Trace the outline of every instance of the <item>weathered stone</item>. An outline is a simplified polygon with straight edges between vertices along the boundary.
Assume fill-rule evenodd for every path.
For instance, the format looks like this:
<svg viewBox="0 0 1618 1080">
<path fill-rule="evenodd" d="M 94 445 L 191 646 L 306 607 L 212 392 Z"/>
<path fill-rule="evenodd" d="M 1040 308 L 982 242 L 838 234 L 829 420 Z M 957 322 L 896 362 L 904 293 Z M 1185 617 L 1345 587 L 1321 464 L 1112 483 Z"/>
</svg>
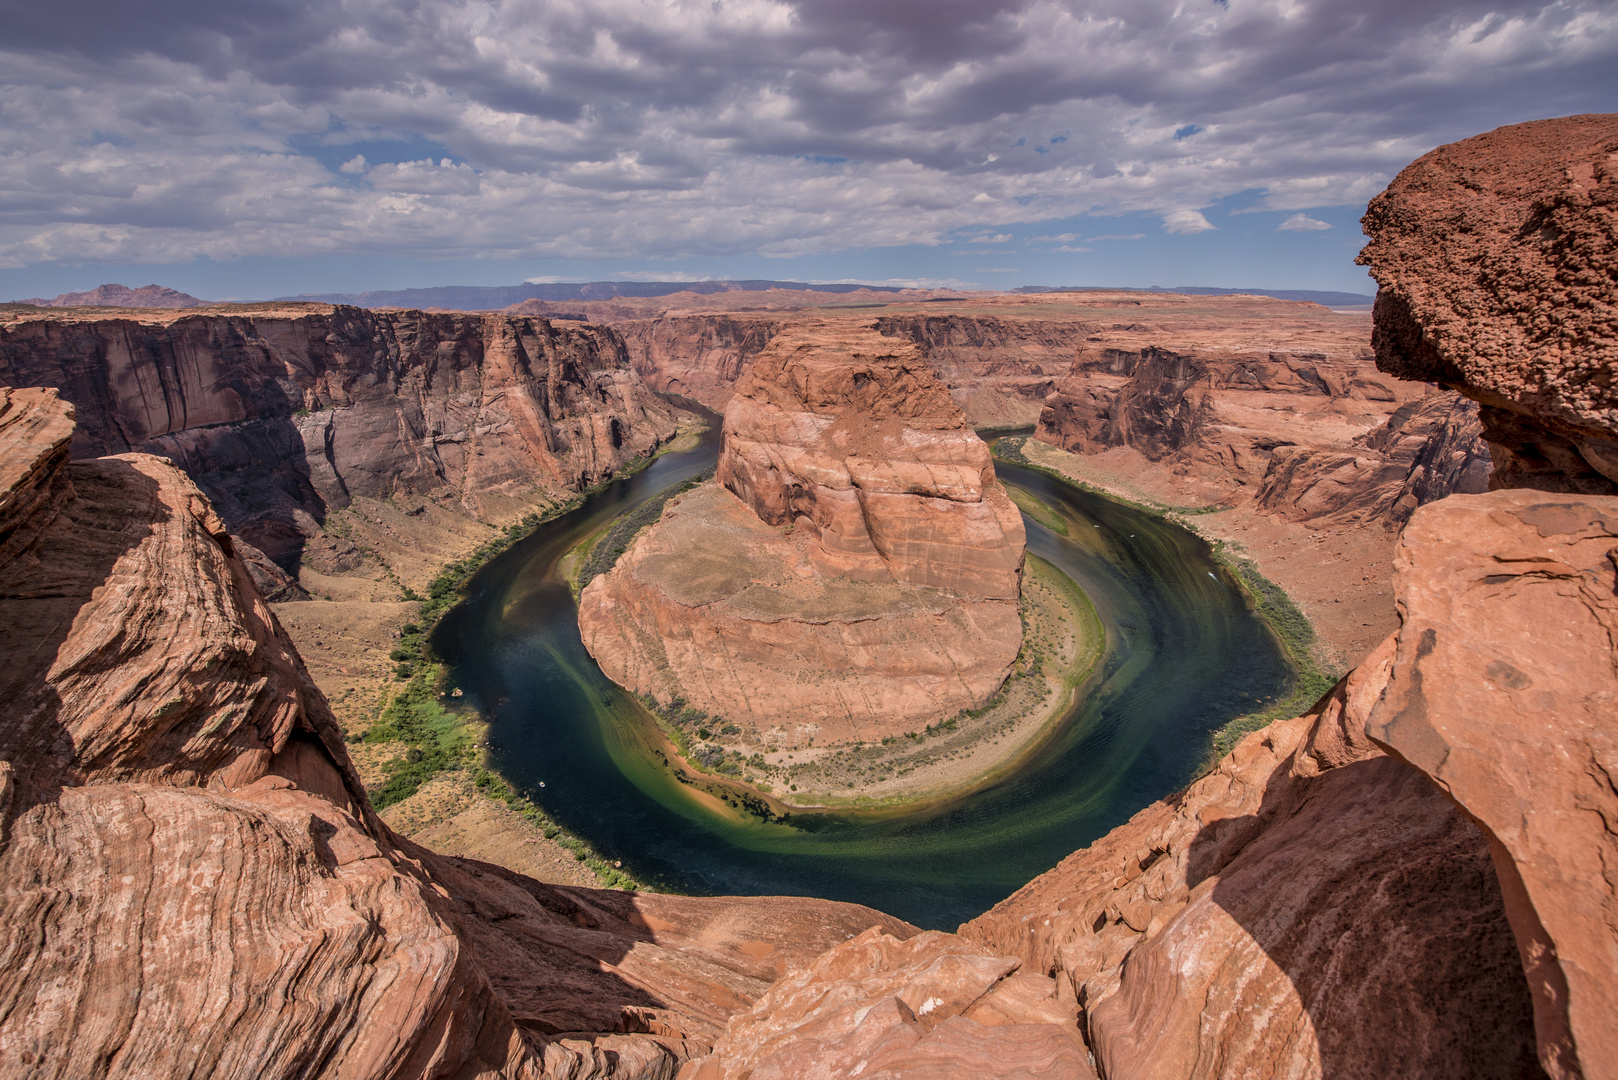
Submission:
<svg viewBox="0 0 1618 1080">
<path fill-rule="evenodd" d="M 1420 511 L 1406 528 L 1395 561 L 1402 623 L 1392 681 L 1370 717 L 1367 731 L 1376 742 L 1425 774 L 1473 818 L 1487 835 L 1534 998 L 1541 1061 L 1552 1077 L 1618 1077 L 1618 873 L 1618 726 L 1618 498 L 1560 496 L 1517 490 L 1449 499 Z"/>
<path fill-rule="evenodd" d="M 1372 200 L 1362 223 L 1371 240 L 1359 257 L 1379 283 L 1373 339 L 1379 368 L 1401 378 L 1441 383 L 1481 402 L 1481 422 L 1494 460 L 1494 486 L 1606 494 L 1618 493 L 1618 388 L 1612 376 L 1618 357 L 1613 287 L 1618 264 L 1618 114 L 1573 116 L 1510 126 L 1434 149 L 1403 170 L 1386 191 Z"/>
<path fill-rule="evenodd" d="M 984 703 L 1005 680 L 1019 652 L 1022 630 L 1017 606 L 1024 542 L 1022 519 L 996 480 L 988 453 L 929 369 L 909 346 L 871 332 L 824 328 L 783 331 L 760 356 L 728 405 L 717 481 L 672 501 L 611 570 L 588 584 L 580 598 L 580 628 L 585 645 L 613 681 L 666 702 L 676 697 L 760 736 L 778 728 L 772 742 L 873 740 L 914 729 Z"/>
</svg>

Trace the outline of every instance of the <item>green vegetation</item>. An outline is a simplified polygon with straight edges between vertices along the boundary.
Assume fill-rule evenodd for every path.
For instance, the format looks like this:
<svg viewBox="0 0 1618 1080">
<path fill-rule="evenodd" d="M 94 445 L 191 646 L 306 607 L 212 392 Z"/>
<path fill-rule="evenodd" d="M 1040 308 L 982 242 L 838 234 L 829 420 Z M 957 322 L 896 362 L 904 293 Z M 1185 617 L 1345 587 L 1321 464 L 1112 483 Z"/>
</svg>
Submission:
<svg viewBox="0 0 1618 1080">
<path fill-rule="evenodd" d="M 1296 674 L 1292 693 L 1259 712 L 1237 717 L 1214 733 L 1211 750 L 1215 758 L 1224 756 L 1247 734 L 1278 720 L 1300 715 L 1336 684 L 1341 675 L 1320 669 L 1314 655 L 1315 631 L 1308 619 L 1280 587 L 1263 576 L 1254 561 L 1233 555 L 1222 540 L 1214 549 L 1214 556 L 1238 584 L 1250 606 L 1275 637 Z"/>
<path fill-rule="evenodd" d="M 364 736 L 364 743 L 403 743 L 405 753 L 385 766 L 386 781 L 369 792 L 374 807 L 380 811 L 407 799 L 434 778 L 458 771 L 465 772 L 477 790 L 510 806 L 585 864 L 606 887 L 650 891 L 646 885 L 595 853 L 585 841 L 566 832 L 535 805 L 483 765 L 477 717 L 469 711 L 457 711 L 445 704 L 444 668 L 430 646 L 431 635 L 439 620 L 461 597 L 469 580 L 488 562 L 542 525 L 578 507 L 588 494 L 605 486 L 609 481 L 538 512 L 532 512 L 502 530 L 462 558 L 443 567 L 422 595 L 401 584 L 402 598 L 418 603 L 418 620 L 402 626 L 399 644 L 388 654 L 395 665 L 395 679 L 405 683 Z M 617 479 L 647 466 L 651 458 L 632 462 L 611 479 Z"/>
<path fill-rule="evenodd" d="M 659 518 L 667 501 L 696 487 L 711 477 L 711 470 L 668 488 L 641 503 L 634 509 L 618 518 L 590 546 L 582 567 L 574 582 L 575 596 L 596 577 L 612 568 L 639 532 Z"/>
<path fill-rule="evenodd" d="M 1052 531 L 1064 536 L 1069 535 L 1069 526 L 1065 518 L 1053 508 L 1032 494 L 1020 488 L 1007 486 L 1007 491 L 1014 504 L 1031 518 Z"/>
<path fill-rule="evenodd" d="M 437 688 L 443 671 L 437 664 L 427 664 L 416 671 L 406 686 L 386 707 L 377 723 L 368 730 L 363 741 L 368 743 L 403 742 L 407 748 L 404 756 L 387 765 L 388 778 L 381 787 L 371 792 L 373 806 L 380 811 L 411 796 L 426 782 L 441 773 L 470 764 L 476 757 L 475 742 L 463 718 L 447 710 L 441 703 Z"/>
</svg>

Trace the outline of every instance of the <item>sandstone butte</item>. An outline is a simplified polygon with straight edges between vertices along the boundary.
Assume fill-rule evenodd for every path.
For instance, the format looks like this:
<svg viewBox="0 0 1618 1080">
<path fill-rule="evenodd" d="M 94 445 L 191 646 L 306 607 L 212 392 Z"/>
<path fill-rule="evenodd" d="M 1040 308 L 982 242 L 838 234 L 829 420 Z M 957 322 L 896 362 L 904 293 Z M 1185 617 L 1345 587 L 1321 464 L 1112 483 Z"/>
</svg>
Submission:
<svg viewBox="0 0 1618 1080">
<path fill-rule="evenodd" d="M 914 729 L 980 705 L 1001 686 L 1016 659 L 1023 637 L 1018 605 L 1025 539 L 1021 517 L 996 479 L 988 450 L 913 346 L 867 330 L 807 324 L 776 337 L 755 361 L 726 407 L 716 480 L 672 501 L 611 570 L 588 584 L 580 598 L 580 628 L 585 645 L 614 682 L 665 701 L 676 697 L 754 733 L 776 729 L 784 741 L 876 739 Z"/>
<path fill-rule="evenodd" d="M 0 1075 L 703 1077 L 1365 1077 L 1618 1077 L 1615 908 L 1618 643 L 1618 497 L 1567 489 L 1594 485 L 1585 446 L 1618 430 L 1568 418 L 1567 402 L 1591 400 L 1579 358 L 1611 355 L 1612 330 L 1573 307 L 1538 306 L 1535 325 L 1556 350 L 1527 349 L 1516 367 L 1465 368 L 1472 338 L 1520 332 L 1512 313 L 1461 312 L 1471 282 L 1546 258 L 1535 228 L 1499 227 L 1452 267 L 1430 259 L 1434 281 L 1423 299 L 1398 259 L 1401 230 L 1499 220 L 1554 204 L 1562 232 L 1610 240 L 1618 116 L 1538 122 L 1436 150 L 1399 177 L 1368 217 L 1380 363 L 1408 374 L 1418 360 L 1450 365 L 1451 386 L 1512 416 L 1486 431 L 1503 466 L 1533 447 L 1571 447 L 1495 473 L 1492 492 L 1453 495 L 1414 509 L 1397 545 L 1398 629 L 1306 715 L 1258 730 L 1187 789 L 1152 805 L 954 934 L 922 933 L 865 909 L 808 900 L 659 897 L 546 886 L 490 865 L 440 857 L 398 838 L 372 815 L 326 707 L 202 494 L 176 467 L 139 453 L 69 461 L 70 409 L 51 391 L 9 389 L 0 405 L 0 628 L 8 658 L 0 748 L 0 887 L 13 932 L 0 946 Z M 1594 244 L 1549 253 L 1554 279 Z M 1588 285 L 1591 303 L 1612 304 L 1611 279 Z M 1427 179 L 1470 176 L 1449 190 Z"/>
</svg>

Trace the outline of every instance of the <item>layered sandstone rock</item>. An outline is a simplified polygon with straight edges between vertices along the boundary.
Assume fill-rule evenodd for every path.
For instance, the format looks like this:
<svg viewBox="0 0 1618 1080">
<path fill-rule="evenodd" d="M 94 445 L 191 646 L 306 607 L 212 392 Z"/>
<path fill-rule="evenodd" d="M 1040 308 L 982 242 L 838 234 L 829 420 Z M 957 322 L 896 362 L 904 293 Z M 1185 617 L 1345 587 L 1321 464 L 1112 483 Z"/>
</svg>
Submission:
<svg viewBox="0 0 1618 1080">
<path fill-rule="evenodd" d="M 1371 240 L 1360 256 L 1378 282 L 1375 345 L 1379 367 L 1395 376 L 1444 384 L 1480 401 L 1482 425 L 1494 459 L 1494 486 L 1611 494 L 1618 491 L 1618 397 L 1611 373 L 1618 362 L 1618 333 L 1613 320 L 1613 288 L 1618 262 L 1618 114 L 1580 116 L 1515 125 L 1438 148 L 1407 167 L 1370 205 L 1362 223 Z"/>
<path fill-rule="evenodd" d="M 1075 1023 L 1076 1007 L 1068 982 L 1018 971 L 1019 960 L 996 955 L 957 936 L 928 931 L 902 942 L 873 928 L 783 977 L 747 1012 L 736 1015 L 711 1056 L 687 1067 L 680 1080 L 795 1080 L 800 1077 L 866 1077 L 884 1080 L 972 1080 L 989 1077 L 1017 1080 L 1050 1077 L 1078 1080 L 1095 1076 Z"/>
<path fill-rule="evenodd" d="M 724 412 L 736 385 L 756 357 L 782 328 L 782 319 L 738 314 L 675 315 L 651 320 L 615 320 L 611 326 L 622 336 L 636 372 L 655 391 L 691 398 L 714 411 Z"/>
<path fill-rule="evenodd" d="M 1328 525 L 1362 520 L 1401 525 L 1416 506 L 1455 491 L 1484 491 L 1487 466 L 1474 409 L 1449 393 L 1410 388 L 1376 375 L 1360 337 L 1318 338 L 1312 350 L 1255 350 L 1250 331 L 1213 327 L 1197 345 L 1171 344 L 1192 332 L 1172 326 L 1133 326 L 1097 336 L 1082 346 L 1071 370 L 1046 401 L 1036 438 L 1077 454 L 1093 454 L 1127 446 L 1149 461 L 1211 486 L 1228 505 L 1251 500 L 1290 519 Z M 1279 330 L 1288 313 L 1276 312 Z"/>
<path fill-rule="evenodd" d="M 879 316 L 873 325 L 880 333 L 912 341 L 949 388 L 950 393 L 975 428 L 1014 428 L 1036 424 L 1046 397 L 1055 390 L 1056 380 L 1068 373 L 1076 345 L 1096 329 L 1093 323 L 1057 316 L 1029 317 L 1008 304 L 1002 312 L 991 309 L 969 314 L 900 314 Z"/>
<path fill-rule="evenodd" d="M 239 313 L 155 313 L 141 317 L 21 316 L 0 326 L 0 383 L 16 386 L 52 385 L 77 406 L 79 422 L 72 453 L 81 458 L 135 450 L 171 457 L 207 493 L 232 531 L 290 571 L 306 551 L 329 571 L 360 556 L 344 538 L 323 533 L 324 517 L 357 497 L 425 496 L 477 516 L 494 516 L 524 498 L 554 496 L 598 481 L 675 434 L 675 412 L 650 394 L 632 371 L 619 338 L 604 328 L 556 325 L 534 318 L 286 305 Z"/>
<path fill-rule="evenodd" d="M 673 500 L 612 570 L 588 584 L 580 600 L 580 626 L 585 644 L 614 681 L 665 701 L 675 697 L 762 734 L 778 728 L 774 741 L 869 739 L 911 729 L 980 704 L 1004 681 L 1020 648 L 1021 624 L 1017 608 L 1024 541 L 1021 518 L 997 482 L 985 447 L 915 350 L 885 337 L 817 328 L 780 335 L 758 359 L 727 408 L 718 482 Z"/>
<path fill-rule="evenodd" d="M 1108 1078 L 1270 1076 L 1518 1077 L 1535 1074 L 1530 1003 L 1483 835 L 1419 773 L 1381 754 L 1363 734 L 1365 719 L 1388 681 L 1394 646 L 1391 641 L 1366 660 L 1312 715 L 1277 723 L 1246 738 L 1213 772 L 1173 798 L 1157 803 L 960 930 L 963 936 L 1073 982 L 1098 1069 Z"/>
<path fill-rule="evenodd" d="M 1533 995 L 1541 1059 L 1553 1077 L 1618 1075 L 1618 882 L 1611 868 L 1618 865 L 1618 498 L 1552 496 L 1518 490 L 1444 501 L 1418 515 L 1406 529 L 1396 564 L 1402 625 L 1391 684 L 1369 717 L 1367 732 L 1378 744 L 1425 774 L 1481 826 L 1488 838 Z"/>
<path fill-rule="evenodd" d="M 70 408 L 50 391 L 7 391 L 0 409 L 0 445 L 10 486 L 0 500 L 9 541 L 0 555 L 0 692 L 9 706 L 0 718 L 0 899 L 10 931 L 0 949 L 0 1077 L 341 1076 L 671 1077 L 683 1060 L 704 1054 L 732 1013 L 745 1008 L 786 969 L 873 926 L 904 938 L 914 929 L 864 908 L 818 901 L 668 899 L 547 886 L 494 867 L 438 857 L 397 839 L 372 813 L 327 706 L 243 566 L 223 525 L 199 491 L 174 465 L 140 453 L 67 463 Z"/>
</svg>

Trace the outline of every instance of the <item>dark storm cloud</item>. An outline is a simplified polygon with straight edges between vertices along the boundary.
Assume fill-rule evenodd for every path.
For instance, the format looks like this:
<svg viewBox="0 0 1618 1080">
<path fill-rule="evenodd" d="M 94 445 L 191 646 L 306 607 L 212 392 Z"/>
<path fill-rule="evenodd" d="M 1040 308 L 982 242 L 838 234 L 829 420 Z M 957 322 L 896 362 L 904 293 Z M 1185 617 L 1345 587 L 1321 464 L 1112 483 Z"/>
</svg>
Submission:
<svg viewBox="0 0 1618 1080">
<path fill-rule="evenodd" d="M 1197 229 L 1195 211 L 1238 191 L 1260 191 L 1264 207 L 1293 211 L 1363 201 L 1409 159 L 1443 140 L 1537 116 L 1612 109 L 1618 16 L 1601 0 L 1552 3 L 1295 0 L 1095 0 L 805 0 L 398 2 L 394 0 L 23 4 L 0 3 L 0 260 L 10 264 L 350 251 L 429 255 L 671 255 L 806 251 L 938 241 L 953 230 L 1098 212 L 1155 211 L 1171 229 Z M 398 146 L 442 146 L 451 158 L 390 158 Z M 340 174 L 330 162 L 365 160 Z"/>
</svg>

